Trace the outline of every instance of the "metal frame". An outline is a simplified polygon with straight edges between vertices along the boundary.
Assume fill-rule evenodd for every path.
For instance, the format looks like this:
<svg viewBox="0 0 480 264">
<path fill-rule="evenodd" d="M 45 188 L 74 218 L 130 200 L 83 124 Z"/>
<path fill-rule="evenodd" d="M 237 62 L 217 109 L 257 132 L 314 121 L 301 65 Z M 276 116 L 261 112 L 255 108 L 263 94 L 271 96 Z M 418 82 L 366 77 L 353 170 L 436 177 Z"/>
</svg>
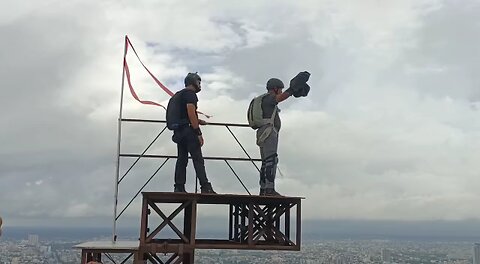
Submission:
<svg viewBox="0 0 480 264">
<path fill-rule="evenodd" d="M 148 150 L 164 132 L 166 129 L 166 121 L 162 120 L 132 119 L 127 119 L 119 118 L 120 122 L 119 126 L 121 127 L 122 122 L 131 122 L 154 123 L 164 124 L 164 126 L 156 136 L 141 153 L 122 153 L 117 151 L 118 155 L 115 179 L 115 194 L 113 228 L 113 232 L 112 241 L 116 241 L 117 238 L 116 227 L 118 220 L 133 202 L 148 184 L 157 174 L 170 159 L 176 159 L 178 156 L 170 155 L 159 155 L 145 154 Z M 128 174 L 141 158 L 150 158 L 165 159 L 162 163 L 148 179 L 144 184 L 123 208 L 119 213 L 118 208 L 119 186 Z M 237 179 L 249 195 L 251 195 L 251 193 L 240 178 L 237 173 L 230 164 L 229 161 L 244 161 L 251 162 L 259 173 L 260 170 L 255 162 L 261 162 L 261 159 L 256 158 L 252 158 L 232 131 L 230 127 L 250 127 L 245 124 L 219 123 L 207 123 L 211 126 L 222 126 L 226 128 L 243 151 L 247 157 L 239 157 L 205 156 L 204 160 L 224 161 Z M 137 158 L 120 178 L 120 162 L 121 158 Z M 120 142 L 120 137 L 118 141 Z M 118 146 L 120 149 L 120 144 Z"/>
<path fill-rule="evenodd" d="M 170 158 L 176 158 L 176 156 L 156 155 L 145 155 L 146 152 L 166 129 L 166 121 L 160 120 L 156 120 L 123 118 L 123 109 L 124 89 L 126 73 L 126 57 L 129 41 L 127 36 L 125 36 L 125 42 L 123 58 L 122 78 L 121 85 L 119 112 L 118 122 L 117 126 L 118 130 L 116 164 L 114 187 L 114 197 L 113 220 L 112 240 L 113 242 L 117 240 L 117 221 L 138 195 L 153 178 L 156 174 L 165 164 Z M 121 182 L 142 157 L 149 158 L 164 158 L 165 160 L 162 164 L 151 176 L 135 195 L 122 210 L 119 214 L 118 209 L 119 185 Z M 164 123 L 165 126 L 141 154 L 129 154 L 121 153 L 122 123 L 124 122 L 158 123 Z M 223 126 L 227 129 L 246 155 L 248 158 L 216 157 L 203 157 L 207 160 L 223 160 L 227 165 L 244 188 L 248 194 L 252 194 L 250 192 L 243 183 L 238 175 L 227 161 L 249 161 L 254 165 L 258 172 L 260 172 L 260 170 L 254 161 L 261 161 L 261 159 L 253 159 L 243 146 L 230 128 L 231 127 L 250 127 L 246 124 L 222 123 L 209 123 L 210 126 Z M 122 157 L 127 158 L 136 157 L 135 161 L 121 178 L 120 175 L 120 163 Z M 138 59 L 140 59 L 137 54 Z"/>
<path fill-rule="evenodd" d="M 125 46 L 118 124 L 118 132 L 116 164 L 114 187 L 114 199 L 112 241 L 108 243 L 93 244 L 89 242 L 74 246 L 82 250 L 82 264 L 92 259 L 101 260 L 102 255 L 116 263 L 110 254 L 119 253 L 127 254 L 121 263 L 126 263 L 133 255 L 134 263 L 175 264 L 179 263 L 194 264 L 194 249 L 246 249 L 269 250 L 290 250 L 299 251 L 301 242 L 301 201 L 302 197 L 277 197 L 253 196 L 228 161 L 250 161 L 259 173 L 259 168 L 256 163 L 262 160 L 252 158 L 232 131 L 230 127 L 250 127 L 246 124 L 222 123 L 209 123 L 210 126 L 222 126 L 226 128 L 243 151 L 246 157 L 203 157 L 207 160 L 223 160 L 249 195 L 236 195 L 224 194 L 220 195 L 147 192 L 142 192 L 148 184 L 170 159 L 176 159 L 171 155 L 145 155 L 148 150 L 166 129 L 166 124 L 164 120 L 130 119 L 123 118 L 123 104 L 127 45 L 126 41 Z M 197 206 L 200 204 L 217 204 L 229 206 L 228 216 L 229 222 L 228 238 L 222 239 L 196 239 Z M 119 185 L 141 158 L 159 158 L 164 160 L 160 165 L 122 210 L 118 213 Z M 121 153 L 122 122 L 161 123 L 165 126 L 144 150 L 140 153 Z M 140 241 L 134 246 L 123 246 L 117 239 L 117 221 L 141 192 L 143 195 L 142 211 L 140 231 Z M 137 158 L 128 170 L 120 177 L 120 163 L 122 158 Z M 155 237 L 168 226 L 173 230 L 179 239 L 163 239 Z M 149 226 L 149 218 L 152 211 L 164 221 L 151 230 Z M 164 203 L 179 204 L 177 208 L 167 216 L 158 205 Z M 296 209 L 296 239 L 291 238 L 291 209 Z M 183 211 L 183 227 L 179 228 L 171 221 Z"/>
</svg>

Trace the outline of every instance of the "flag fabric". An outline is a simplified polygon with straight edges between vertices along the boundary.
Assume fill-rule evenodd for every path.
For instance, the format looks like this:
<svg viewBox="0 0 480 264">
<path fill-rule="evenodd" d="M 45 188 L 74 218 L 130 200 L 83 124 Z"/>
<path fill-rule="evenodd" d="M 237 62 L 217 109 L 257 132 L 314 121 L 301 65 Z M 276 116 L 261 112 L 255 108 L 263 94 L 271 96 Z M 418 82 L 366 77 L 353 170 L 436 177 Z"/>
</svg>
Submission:
<svg viewBox="0 0 480 264">
<path fill-rule="evenodd" d="M 143 104 L 150 105 L 158 106 L 164 108 L 166 111 L 166 107 L 158 103 L 153 101 L 145 100 L 140 99 L 135 90 L 132 84 L 130 72 L 126 57 L 130 47 L 132 51 L 133 51 L 138 60 L 144 68 L 160 88 L 171 97 L 175 94 L 155 77 L 142 61 L 139 56 L 127 35 L 125 37 L 125 46 L 124 63 L 123 61 L 124 67 L 124 73 L 126 77 L 130 92 L 134 98 L 134 99 Z M 210 116 L 198 111 L 198 113 L 203 115 L 208 118 L 212 117 Z"/>
</svg>

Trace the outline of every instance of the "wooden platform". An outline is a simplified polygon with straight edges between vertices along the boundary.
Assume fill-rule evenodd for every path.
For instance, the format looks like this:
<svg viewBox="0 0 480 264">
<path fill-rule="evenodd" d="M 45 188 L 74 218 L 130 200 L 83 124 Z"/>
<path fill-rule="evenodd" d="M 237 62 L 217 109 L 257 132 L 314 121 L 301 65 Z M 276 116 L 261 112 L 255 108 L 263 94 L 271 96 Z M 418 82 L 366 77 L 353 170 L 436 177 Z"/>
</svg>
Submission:
<svg viewBox="0 0 480 264">
<path fill-rule="evenodd" d="M 128 258 L 134 257 L 136 263 L 183 263 L 190 264 L 194 263 L 194 249 L 237 249 L 260 250 L 286 250 L 299 251 L 301 243 L 301 201 L 303 197 L 242 195 L 234 194 L 208 194 L 157 192 L 143 192 L 142 209 L 140 228 L 139 241 L 95 242 L 89 242 L 77 245 L 76 248 L 82 249 L 82 263 L 90 258 L 99 258 L 103 252 L 108 258 L 108 253 L 128 253 Z M 228 237 L 217 239 L 209 239 L 197 238 L 196 232 L 197 222 L 197 210 L 199 204 L 220 205 L 228 205 Z M 161 231 L 169 228 L 176 237 L 163 238 L 159 235 Z M 181 226 L 172 220 L 180 218 L 180 213 L 184 213 Z M 170 204 L 169 209 L 176 208 L 168 214 L 165 209 L 165 204 Z M 165 256 L 169 257 L 166 259 L 160 259 Z M 152 221 L 155 217 L 156 221 Z"/>
<path fill-rule="evenodd" d="M 123 252 L 132 251 L 137 251 L 139 247 L 139 241 L 118 241 L 114 242 L 110 241 L 94 241 L 90 242 L 87 242 L 79 244 L 74 246 L 74 248 L 80 249 L 99 250 L 109 250 L 110 252 L 119 251 Z"/>
<path fill-rule="evenodd" d="M 122 259 L 124 260 L 120 263 L 124 263 L 130 259 L 138 259 L 139 241 L 118 241 L 114 242 L 110 241 L 93 241 L 79 244 L 74 246 L 74 248 L 83 250 L 81 252 L 82 264 L 86 263 L 93 260 L 101 261 L 103 255 L 107 258 L 112 260 L 113 258 L 110 254 L 124 253 L 128 254 Z"/>
<path fill-rule="evenodd" d="M 181 244 L 195 249 L 238 249 L 261 250 L 300 250 L 301 236 L 301 201 L 304 197 L 266 196 L 230 194 L 207 194 L 152 192 L 143 192 L 142 215 L 140 241 L 140 247 L 158 249 L 157 244 Z M 197 208 L 198 204 L 223 205 L 229 205 L 228 216 L 229 225 L 228 236 L 223 239 L 197 239 L 196 235 L 197 215 Z M 160 238 L 156 236 L 167 227 L 171 228 L 178 237 L 165 239 Z M 168 217 L 161 209 L 159 205 L 166 203 L 179 205 Z M 148 226 L 151 214 L 162 218 L 163 222 L 155 226 Z M 176 226 L 172 220 L 184 211 L 183 226 Z M 295 231 L 295 239 L 291 237 L 291 231 Z M 291 210 L 296 211 L 292 219 Z"/>
<path fill-rule="evenodd" d="M 241 202 L 243 203 L 248 202 L 253 202 L 261 204 L 272 204 L 290 202 L 296 202 L 306 198 L 304 197 L 278 196 L 269 196 L 234 194 L 211 194 L 189 193 L 160 192 L 142 192 L 143 197 L 147 197 L 149 200 L 161 203 L 178 203 L 187 200 L 196 200 L 198 204 L 229 204 Z"/>
</svg>

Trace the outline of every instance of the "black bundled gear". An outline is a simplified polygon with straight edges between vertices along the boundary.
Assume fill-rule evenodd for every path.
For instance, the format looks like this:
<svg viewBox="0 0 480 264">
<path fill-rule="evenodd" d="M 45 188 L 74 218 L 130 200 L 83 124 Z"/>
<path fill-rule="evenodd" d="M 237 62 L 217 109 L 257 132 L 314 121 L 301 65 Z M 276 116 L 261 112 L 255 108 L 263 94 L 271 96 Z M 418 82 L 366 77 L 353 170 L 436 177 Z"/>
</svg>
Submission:
<svg viewBox="0 0 480 264">
<path fill-rule="evenodd" d="M 300 97 L 306 97 L 308 94 L 310 90 L 310 86 L 308 84 L 304 84 L 299 90 L 293 93 L 293 96 L 297 98 Z"/>
<path fill-rule="evenodd" d="M 310 73 L 306 71 L 305 71 L 298 73 L 290 82 L 289 93 L 290 91 L 292 95 L 297 98 L 300 97 L 306 97 L 308 94 L 310 90 L 310 86 L 306 83 L 309 79 L 310 75 Z"/>
</svg>

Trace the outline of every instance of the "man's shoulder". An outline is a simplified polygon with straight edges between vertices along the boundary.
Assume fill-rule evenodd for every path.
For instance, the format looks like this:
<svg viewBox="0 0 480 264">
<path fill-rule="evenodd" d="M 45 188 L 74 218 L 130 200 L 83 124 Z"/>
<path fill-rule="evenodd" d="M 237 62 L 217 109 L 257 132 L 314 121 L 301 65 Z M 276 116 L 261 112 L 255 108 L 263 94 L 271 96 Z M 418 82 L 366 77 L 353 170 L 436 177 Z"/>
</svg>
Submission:
<svg viewBox="0 0 480 264">
<path fill-rule="evenodd" d="M 188 89 L 183 89 L 182 92 L 183 90 L 183 94 L 192 95 L 196 96 L 196 92 L 192 90 Z"/>
<path fill-rule="evenodd" d="M 278 103 L 276 99 L 276 97 L 275 95 L 270 93 L 267 93 L 262 95 L 262 102 L 269 105 L 277 105 Z"/>
<path fill-rule="evenodd" d="M 198 98 L 195 92 L 189 89 L 184 89 L 181 91 L 182 93 L 181 95 L 187 103 L 190 102 L 197 102 L 198 100 Z"/>
</svg>

